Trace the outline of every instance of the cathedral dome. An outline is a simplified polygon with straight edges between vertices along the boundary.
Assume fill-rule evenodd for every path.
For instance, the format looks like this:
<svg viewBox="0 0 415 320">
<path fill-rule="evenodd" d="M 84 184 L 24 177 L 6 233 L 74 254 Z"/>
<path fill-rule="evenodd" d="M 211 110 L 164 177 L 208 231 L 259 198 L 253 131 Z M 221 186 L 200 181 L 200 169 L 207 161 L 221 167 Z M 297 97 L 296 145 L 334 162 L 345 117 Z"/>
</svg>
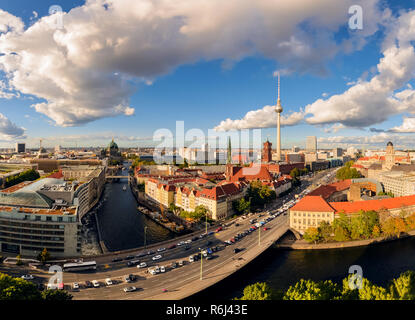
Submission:
<svg viewBox="0 0 415 320">
<path fill-rule="evenodd" d="M 393 146 L 393 144 L 390 140 L 387 144 L 387 146 Z"/>
</svg>

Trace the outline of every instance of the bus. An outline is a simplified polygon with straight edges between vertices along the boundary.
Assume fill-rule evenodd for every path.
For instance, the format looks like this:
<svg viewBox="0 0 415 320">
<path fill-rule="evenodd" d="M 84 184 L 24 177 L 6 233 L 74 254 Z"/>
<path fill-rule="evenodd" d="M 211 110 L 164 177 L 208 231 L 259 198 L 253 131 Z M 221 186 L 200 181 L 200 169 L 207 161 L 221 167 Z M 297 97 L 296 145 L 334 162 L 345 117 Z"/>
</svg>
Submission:
<svg viewBox="0 0 415 320">
<path fill-rule="evenodd" d="M 97 267 L 96 261 L 89 261 L 85 262 L 67 263 L 63 265 L 63 271 L 66 272 L 82 271 L 87 270 L 96 270 L 96 265 Z"/>
</svg>

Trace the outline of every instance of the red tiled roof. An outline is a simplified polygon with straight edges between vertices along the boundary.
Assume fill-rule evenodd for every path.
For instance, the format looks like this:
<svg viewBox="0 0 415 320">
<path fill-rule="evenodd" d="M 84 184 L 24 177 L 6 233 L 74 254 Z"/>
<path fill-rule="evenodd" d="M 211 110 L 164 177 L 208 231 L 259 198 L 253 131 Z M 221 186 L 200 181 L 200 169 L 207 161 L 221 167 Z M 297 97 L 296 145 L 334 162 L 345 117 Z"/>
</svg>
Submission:
<svg viewBox="0 0 415 320">
<path fill-rule="evenodd" d="M 346 179 L 346 180 L 334 183 L 327 185 L 323 185 L 317 188 L 311 192 L 310 191 L 309 196 L 321 196 L 325 199 L 329 198 L 333 193 L 341 191 L 348 189 L 351 185 L 351 181 L 350 179 Z"/>
<path fill-rule="evenodd" d="M 226 184 L 220 185 L 210 189 L 205 188 L 200 192 L 200 196 L 207 198 L 216 200 L 219 198 L 234 195 L 239 193 L 240 191 L 239 187 L 234 183 L 230 183 Z"/>
<path fill-rule="evenodd" d="M 411 195 L 413 196 L 408 196 L 392 198 L 372 200 L 361 201 L 351 202 L 332 202 L 328 203 L 338 212 L 351 213 L 357 212 L 361 210 L 366 211 L 375 210 L 373 211 L 378 211 L 382 209 L 394 209 L 407 206 L 415 205 L 415 195 Z"/>
<path fill-rule="evenodd" d="M 295 205 L 290 209 L 293 211 L 301 211 L 320 212 L 334 212 L 335 210 L 320 196 L 310 196 L 308 195 L 303 198 Z"/>
<path fill-rule="evenodd" d="M 247 179 L 246 180 L 250 181 L 254 180 L 267 181 L 272 181 L 273 179 L 271 175 L 266 166 L 262 165 L 263 164 L 259 165 L 258 164 L 254 165 L 250 164 L 252 165 L 249 167 L 233 167 L 233 174 L 231 178 L 232 181 L 238 181 L 238 179 L 243 177 Z M 234 169 L 239 168 L 236 170 Z"/>
</svg>

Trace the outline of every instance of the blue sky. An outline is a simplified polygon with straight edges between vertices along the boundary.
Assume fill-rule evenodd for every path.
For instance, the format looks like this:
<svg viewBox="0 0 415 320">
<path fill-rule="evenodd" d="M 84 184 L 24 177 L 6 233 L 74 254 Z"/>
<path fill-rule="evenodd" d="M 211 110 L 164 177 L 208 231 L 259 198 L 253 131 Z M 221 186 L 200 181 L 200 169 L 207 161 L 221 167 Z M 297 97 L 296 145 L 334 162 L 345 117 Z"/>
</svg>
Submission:
<svg viewBox="0 0 415 320">
<path fill-rule="evenodd" d="M 383 24 L 374 32 L 363 37 L 365 42 L 362 48 L 356 46 L 346 53 L 340 48 L 336 54 L 321 57 L 321 61 L 314 62 L 324 66 L 327 72 L 323 75 L 312 70 L 296 69 L 301 61 L 289 58 L 279 59 L 278 52 L 270 54 L 261 52 L 245 53 L 228 65 L 226 56 L 229 52 L 208 56 L 194 54 L 191 58 L 172 63 L 164 70 L 155 72 L 147 78 L 152 83 L 147 83 L 138 76 L 133 76 L 124 70 L 112 69 L 104 72 L 123 73 L 131 91 L 120 100 L 127 99 L 129 107 L 135 110 L 132 116 L 125 109 L 112 117 L 110 112 L 97 116 L 92 112 L 88 115 L 92 120 L 77 120 L 68 127 L 62 111 L 56 116 L 51 116 L 55 109 L 49 108 L 41 113 L 30 105 L 52 101 L 47 99 L 20 91 L 20 96 L 9 99 L 0 99 L 0 112 L 16 126 L 25 130 L 24 136 L 5 139 L 0 144 L 4 146 L 13 145 L 15 141 L 26 141 L 29 146 L 36 146 L 37 139 L 43 137 L 45 146 L 62 145 L 101 145 L 111 136 L 115 136 L 121 146 L 133 146 L 151 144 L 146 138 L 151 137 L 158 128 L 167 128 L 174 131 L 176 120 L 185 122 L 185 129 L 198 128 L 206 131 L 217 126 L 225 119 L 242 119 L 248 111 L 259 110 L 268 105 L 274 105 L 276 100 L 276 79 L 273 74 L 275 70 L 294 69 L 281 77 L 282 104 L 284 108 L 284 115 L 299 112 L 319 99 L 325 100 L 334 95 L 341 95 L 363 76 L 363 81 L 368 81 L 378 73 L 376 67 L 382 57 L 382 46 L 389 31 L 388 24 Z M 326 132 L 335 122 L 325 120 L 312 126 L 304 121 L 282 128 L 282 143 L 285 148 L 294 145 L 304 146 L 306 136 L 313 135 L 323 138 L 338 136 L 345 137 L 332 144 L 322 141 L 328 147 L 336 145 L 348 146 L 352 137 L 377 136 L 380 132 L 370 132 L 370 127 L 385 131 L 401 126 L 404 117 L 410 116 L 411 111 L 408 107 L 401 113 L 392 113 L 384 121 L 362 126 L 346 126 L 337 131 Z M 26 29 L 48 13 L 49 6 L 58 3 L 66 13 L 75 7 L 83 5 L 84 1 L 37 1 L 0 1 L 0 8 L 23 21 Z M 360 37 L 357 31 L 351 32 L 344 26 L 348 23 L 346 18 L 343 24 L 339 22 L 338 29 L 330 25 L 333 44 L 339 47 L 344 40 Z M 412 10 L 407 1 L 374 1 L 379 11 L 390 8 L 395 19 L 399 18 L 401 9 Z M 269 136 L 270 142 L 275 142 L 275 127 L 262 129 L 263 141 Z M 409 88 L 407 83 L 415 85 L 411 79 L 394 92 Z M 398 134 L 412 140 L 413 132 L 407 132 Z M 48 82 L 45 82 L 42 91 L 48 89 Z M 2 76 L 5 80 L 8 72 L 2 72 Z M 351 122 L 347 118 L 342 124 Z M 320 30 L 316 27 L 310 33 Z M 398 144 L 406 145 L 400 139 Z M 35 19 L 34 11 L 39 15 Z M 370 142 L 366 145 L 377 145 Z M 314 63 L 310 57 L 310 64 Z"/>
</svg>

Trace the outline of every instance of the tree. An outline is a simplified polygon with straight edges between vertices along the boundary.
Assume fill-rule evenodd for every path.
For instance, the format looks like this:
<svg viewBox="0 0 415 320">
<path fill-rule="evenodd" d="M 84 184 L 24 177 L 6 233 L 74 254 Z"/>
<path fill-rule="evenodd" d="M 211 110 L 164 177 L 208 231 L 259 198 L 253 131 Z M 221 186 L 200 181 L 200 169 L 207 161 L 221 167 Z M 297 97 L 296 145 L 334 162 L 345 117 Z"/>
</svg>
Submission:
<svg viewBox="0 0 415 320">
<path fill-rule="evenodd" d="M 172 202 L 169 206 L 169 211 L 173 212 L 176 216 L 177 215 L 180 213 L 181 209 L 181 208 L 177 206 L 173 203 Z"/>
<path fill-rule="evenodd" d="M 359 178 L 361 177 L 361 175 L 355 168 L 351 168 L 352 164 L 353 166 L 353 161 L 350 161 L 346 163 L 344 167 L 340 168 L 336 173 L 336 178 L 340 180 L 350 179 Z"/>
<path fill-rule="evenodd" d="M 302 279 L 288 289 L 283 297 L 283 300 L 329 300 L 333 299 L 341 294 L 341 292 L 337 284 L 332 282 L 331 280 L 322 281 L 317 283 L 311 280 L 306 280 Z"/>
<path fill-rule="evenodd" d="M 305 232 L 303 236 L 304 239 L 308 242 L 316 243 L 321 240 L 321 236 L 319 231 L 317 228 L 313 227 L 309 227 Z"/>
<path fill-rule="evenodd" d="M 245 200 L 245 198 L 241 198 L 241 199 L 233 201 L 232 205 L 235 212 L 239 214 L 248 213 L 250 210 L 251 205 L 250 201 Z"/>
<path fill-rule="evenodd" d="M 246 286 L 243 291 L 243 296 L 240 298 L 235 298 L 235 300 L 273 300 L 275 297 L 275 291 L 264 282 L 258 282 L 251 285 Z"/>
<path fill-rule="evenodd" d="M 23 262 L 21 260 L 21 255 L 20 254 L 16 256 L 16 265 L 23 265 Z"/>
<path fill-rule="evenodd" d="M 391 296 L 394 300 L 415 300 L 415 271 L 407 271 L 403 273 L 397 278 L 392 280 L 389 288 Z"/>
<path fill-rule="evenodd" d="M 38 260 L 44 264 L 50 259 L 50 254 L 45 247 L 42 252 L 38 254 Z"/>
<path fill-rule="evenodd" d="M 322 239 L 325 241 L 329 241 L 330 240 L 332 236 L 333 230 L 332 226 L 326 221 L 322 221 L 319 226 L 318 229 Z"/>
<path fill-rule="evenodd" d="M 248 190 L 247 197 L 252 199 L 251 200 L 251 204 L 254 206 L 262 206 L 267 203 L 275 199 L 276 198 L 276 194 L 274 190 L 272 190 L 269 186 L 265 185 L 264 185 L 259 181 L 252 181 Z"/>
<path fill-rule="evenodd" d="M 408 228 L 408 230 L 412 230 L 415 229 L 415 213 L 411 215 L 410 215 L 405 218 L 405 222 Z"/>
<path fill-rule="evenodd" d="M 59 290 L 47 289 L 49 290 L 44 290 L 41 294 L 43 300 L 52 301 L 65 301 L 72 300 L 73 296 L 71 294 L 64 290 Z"/>
<path fill-rule="evenodd" d="M 41 295 L 36 285 L 35 284 L 20 278 L 14 278 L 4 273 L 0 273 L 0 300 L 41 300 Z"/>
</svg>

